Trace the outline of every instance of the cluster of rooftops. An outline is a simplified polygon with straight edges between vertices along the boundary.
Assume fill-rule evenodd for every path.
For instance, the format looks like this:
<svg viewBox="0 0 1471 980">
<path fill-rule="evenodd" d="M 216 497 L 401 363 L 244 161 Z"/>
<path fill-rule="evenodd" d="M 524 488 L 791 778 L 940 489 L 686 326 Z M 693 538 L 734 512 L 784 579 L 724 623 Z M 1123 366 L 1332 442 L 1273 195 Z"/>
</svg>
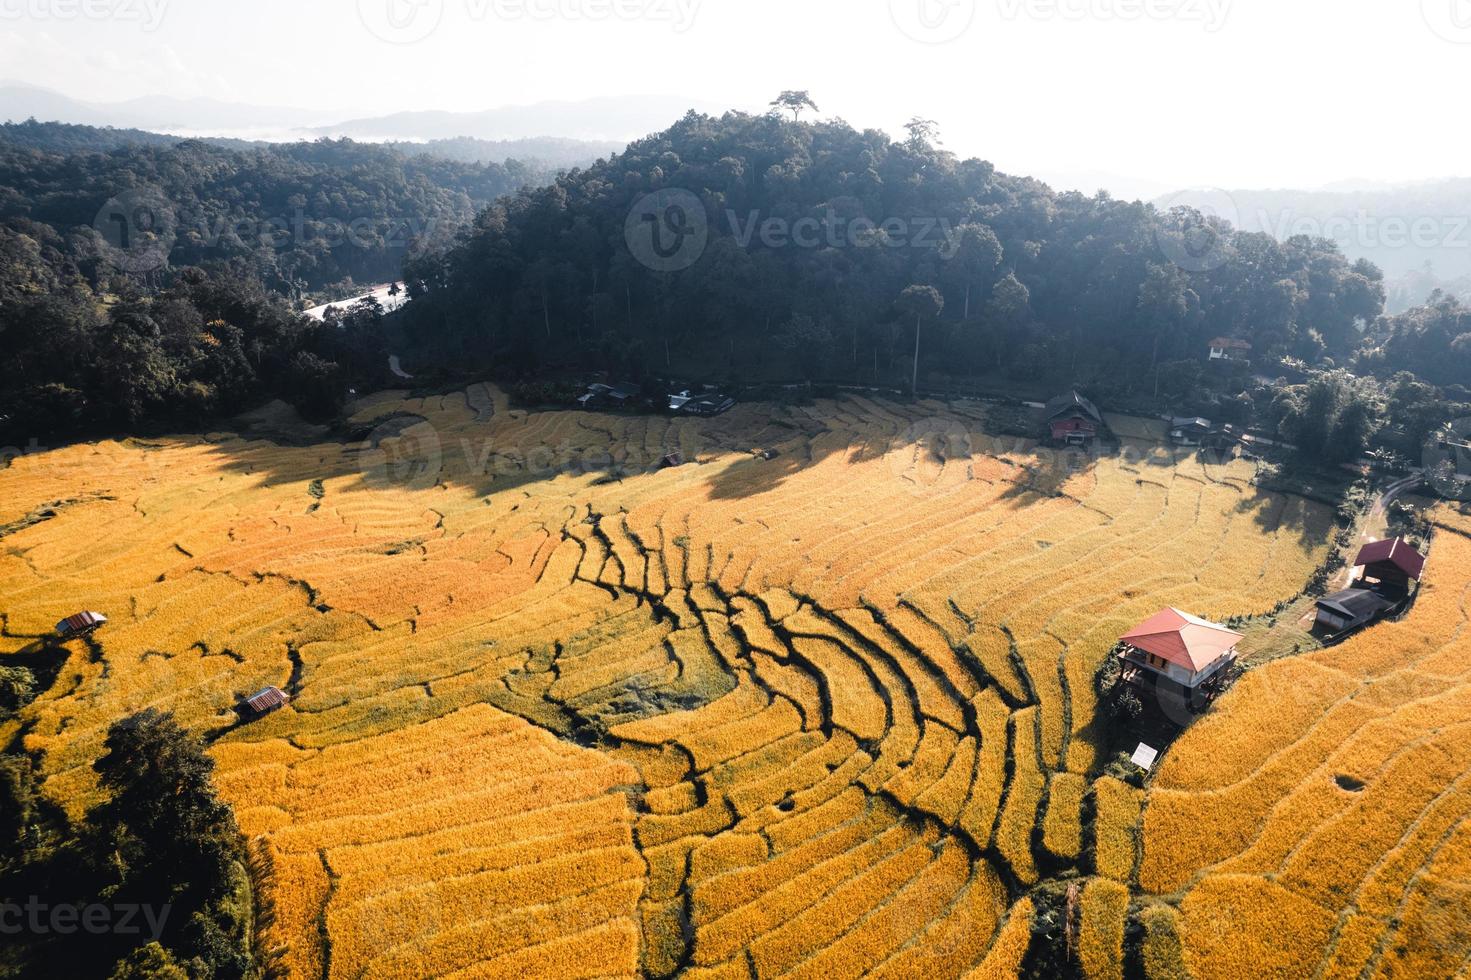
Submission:
<svg viewBox="0 0 1471 980">
<path fill-rule="evenodd" d="M 1074 390 L 1045 403 L 1043 413 L 1051 440 L 1056 445 L 1080 447 L 1090 446 L 1108 430 L 1101 412 L 1093 402 Z M 1236 426 L 1215 423 L 1205 417 L 1170 417 L 1168 432 L 1170 441 L 1182 447 L 1197 447 L 1227 451 L 1251 441 L 1251 437 Z"/>
<path fill-rule="evenodd" d="M 1356 570 L 1361 570 L 1348 587 L 1317 601 L 1317 629 L 1327 640 L 1336 640 L 1359 630 L 1386 616 L 1399 612 L 1407 604 L 1412 584 L 1422 578 L 1426 557 L 1402 539 L 1395 538 L 1367 544 L 1361 551 L 1355 563 Z"/>
<path fill-rule="evenodd" d="M 671 412 L 700 416 L 712 416 L 724 413 L 736 404 L 735 399 L 717 390 L 707 388 L 697 394 L 688 389 L 657 399 L 646 397 L 642 386 L 631 382 L 621 382 L 614 385 L 592 383 L 576 400 L 578 407 L 585 409 L 608 408 L 631 408 L 637 406 L 647 406 L 665 409 Z"/>
<path fill-rule="evenodd" d="M 1161 688 L 1161 682 L 1185 696 L 1204 691 L 1213 696 L 1237 657 L 1237 646 L 1245 635 L 1175 608 L 1167 608 L 1120 638 L 1120 654 L 1125 682 Z M 1421 579 L 1427 558 L 1401 537 L 1364 545 L 1355 562 L 1352 587 L 1319 600 L 1316 629 L 1325 641 L 1333 642 L 1405 608 L 1413 584 Z"/>
</svg>

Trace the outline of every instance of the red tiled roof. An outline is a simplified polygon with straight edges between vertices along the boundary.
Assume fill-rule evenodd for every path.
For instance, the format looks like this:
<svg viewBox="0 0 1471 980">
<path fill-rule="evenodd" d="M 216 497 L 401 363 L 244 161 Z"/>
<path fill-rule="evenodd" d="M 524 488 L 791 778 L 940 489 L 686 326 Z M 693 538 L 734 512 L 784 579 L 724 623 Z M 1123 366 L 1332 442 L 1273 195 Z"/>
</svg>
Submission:
<svg viewBox="0 0 1471 980">
<path fill-rule="evenodd" d="M 1362 566 L 1389 561 L 1412 578 L 1418 580 L 1422 576 L 1426 560 L 1424 556 L 1401 538 L 1393 538 L 1364 545 L 1354 565 Z"/>
<path fill-rule="evenodd" d="M 1122 638 L 1123 642 L 1139 650 L 1153 654 L 1195 673 L 1210 665 L 1236 646 L 1244 635 L 1171 607 L 1152 617 Z"/>
</svg>

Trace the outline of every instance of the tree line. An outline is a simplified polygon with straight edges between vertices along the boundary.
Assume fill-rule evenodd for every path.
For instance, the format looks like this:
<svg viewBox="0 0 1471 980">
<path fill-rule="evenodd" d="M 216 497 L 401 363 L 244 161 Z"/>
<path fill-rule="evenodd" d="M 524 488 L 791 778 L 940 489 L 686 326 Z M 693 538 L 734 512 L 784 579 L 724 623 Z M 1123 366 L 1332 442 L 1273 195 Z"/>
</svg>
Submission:
<svg viewBox="0 0 1471 980">
<path fill-rule="evenodd" d="M 798 122 L 815 105 L 805 92 L 783 92 L 769 114 L 688 115 L 666 131 L 631 144 L 625 153 L 492 203 L 455 247 L 406 260 L 411 305 L 402 317 L 417 350 L 525 377 L 561 370 L 604 370 L 631 376 L 671 372 L 710 380 L 796 377 L 912 387 L 957 376 L 981 376 L 1037 384 L 1079 383 L 1113 404 L 1171 401 L 1227 419 L 1253 415 L 1292 428 L 1295 402 L 1255 377 L 1246 360 L 1273 379 L 1339 368 L 1380 375 L 1385 384 L 1407 369 L 1438 386 L 1465 384 L 1465 362 L 1437 356 L 1471 346 L 1458 312 L 1385 317 L 1383 275 L 1369 261 L 1349 261 L 1329 239 L 1244 232 L 1198 211 L 1053 190 L 1031 178 L 1008 176 L 983 160 L 957 158 L 939 146 L 934 123 L 916 118 L 902 140 L 835 121 Z M 1360 451 L 1383 427 L 1370 420 L 1339 426 L 1307 447 L 1325 457 Z M 1357 413 L 1392 400 L 1380 384 L 1333 388 Z M 1250 355 L 1235 364 L 1207 364 L 1210 341 L 1224 337 L 1249 344 Z M 698 238 L 697 257 L 674 268 L 648 249 L 647 233 L 670 250 Z M 1465 392 L 1435 389 L 1429 396 L 1448 411 Z M 653 195 L 655 214 L 639 214 Z"/>
<path fill-rule="evenodd" d="M 601 370 L 639 382 L 653 375 L 735 383 L 803 378 L 924 389 L 971 377 L 1041 392 L 1076 384 L 1105 404 L 1147 410 L 1169 407 L 1227 421 L 1260 421 L 1319 458 L 1351 458 L 1373 443 L 1410 454 L 1429 417 L 1449 418 L 1470 399 L 1471 331 L 1465 310 L 1450 296 L 1398 316 L 1385 316 L 1383 275 L 1368 261 L 1349 261 L 1329 239 L 1246 233 L 1204 213 L 1056 190 L 943 150 L 933 121 L 914 119 L 901 139 L 834 120 L 798 121 L 818 108 L 807 92 L 783 92 L 769 114 L 689 115 L 613 157 L 549 178 L 519 168 L 462 164 L 343 141 L 235 150 L 192 141 L 64 155 L 0 142 L 0 333 L 17 365 L 0 384 L 0 415 L 17 435 L 95 432 L 103 425 L 180 424 L 284 392 L 317 416 L 329 415 L 348 389 L 381 382 L 382 331 L 368 309 L 351 319 L 351 333 L 294 322 L 283 303 L 347 278 L 392 279 L 400 261 L 413 302 L 391 322 L 423 369 L 532 382 Z M 178 226 L 162 267 L 126 273 L 109 263 L 108 229 L 95 227 L 100 202 L 136 186 L 164 187 Z M 364 239 L 330 248 L 308 228 L 268 247 L 234 232 L 298 208 L 318 221 L 365 215 Z M 1352 406 L 1343 425 L 1300 425 L 1312 383 L 1319 398 Z M 1216 337 L 1250 345 L 1242 359 L 1210 364 L 1205 352 Z M 428 240 L 392 240 L 399 221 L 445 232 Z M 469 222 L 456 234 L 433 222 L 446 214 Z"/>
</svg>

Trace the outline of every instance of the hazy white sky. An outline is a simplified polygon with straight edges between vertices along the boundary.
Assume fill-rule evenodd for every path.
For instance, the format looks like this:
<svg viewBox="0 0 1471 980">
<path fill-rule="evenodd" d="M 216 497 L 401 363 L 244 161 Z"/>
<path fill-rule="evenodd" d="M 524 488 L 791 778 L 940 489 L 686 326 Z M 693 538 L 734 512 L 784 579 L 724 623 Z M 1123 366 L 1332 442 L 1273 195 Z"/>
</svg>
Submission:
<svg viewBox="0 0 1471 980">
<path fill-rule="evenodd" d="M 1025 174 L 1112 173 L 1160 186 L 1312 186 L 1352 178 L 1400 180 L 1469 174 L 1461 109 L 1471 68 L 1471 0 L 230 0 L 0 0 L 0 74 L 96 102 L 158 94 L 339 110 L 344 117 L 409 109 L 475 110 L 506 104 L 617 94 L 664 93 L 746 109 L 762 106 L 782 88 L 809 88 L 826 115 L 892 130 L 917 113 L 939 121 L 947 147 Z"/>
</svg>

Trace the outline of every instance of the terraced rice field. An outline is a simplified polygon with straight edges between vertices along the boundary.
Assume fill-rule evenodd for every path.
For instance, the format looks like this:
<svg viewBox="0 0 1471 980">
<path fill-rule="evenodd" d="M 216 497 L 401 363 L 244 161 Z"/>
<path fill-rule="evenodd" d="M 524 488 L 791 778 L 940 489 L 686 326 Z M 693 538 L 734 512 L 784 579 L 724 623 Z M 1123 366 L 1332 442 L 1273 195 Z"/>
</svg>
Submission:
<svg viewBox="0 0 1471 980">
<path fill-rule="evenodd" d="M 498 390 L 482 387 L 425 400 L 389 393 L 359 404 L 358 422 L 383 422 L 365 443 L 287 446 L 224 435 L 82 446 L 20 459 L 0 474 L 0 525 L 21 522 L 0 543 L 4 652 L 25 647 L 67 613 L 95 608 L 113 619 L 89 641 L 72 643 L 56 684 L 1 736 L 44 754 L 47 792 L 75 812 L 95 797 L 90 765 L 112 720 L 151 705 L 210 737 L 220 783 L 260 859 L 265 949 L 294 977 L 523 976 L 1015 976 L 1031 943 L 1037 883 L 1071 870 L 1082 873 L 1079 958 L 1091 977 L 1120 974 L 1125 917 L 1140 913 L 1148 963 L 1199 973 L 1254 953 L 1217 927 L 1225 909 L 1267 945 L 1287 913 L 1301 945 L 1335 949 L 1335 970 L 1398 963 L 1401 947 L 1438 926 L 1434 903 L 1462 886 L 1469 847 L 1456 794 L 1426 778 L 1427 766 L 1464 755 L 1459 657 L 1462 588 L 1436 583 L 1445 622 L 1412 622 L 1331 652 L 1282 662 L 1253 676 L 1173 752 L 1151 796 L 1104 775 L 1093 677 L 1122 631 L 1168 604 L 1219 619 L 1263 613 L 1300 591 L 1326 556 L 1333 516 L 1317 504 L 1256 491 L 1249 466 L 1175 461 L 1142 439 L 1122 455 L 1076 467 L 985 436 L 980 408 L 849 399 L 796 409 L 749 405 L 707 421 L 511 411 Z M 237 700 L 270 683 L 290 692 L 290 707 L 242 725 Z M 1342 771 L 1367 781 L 1362 795 L 1345 797 L 1329 778 Z M 691 463 L 655 473 L 648 463 L 677 448 Z"/>
<path fill-rule="evenodd" d="M 1185 964 L 1199 978 L 1253 975 L 1320 977 L 1458 977 L 1471 971 L 1471 659 L 1471 518 L 1442 508 L 1425 585 L 1410 616 L 1361 634 L 1336 648 L 1278 662 L 1251 673 L 1175 746 L 1152 786 L 1144 819 L 1140 885 L 1175 902 Z"/>
</svg>

